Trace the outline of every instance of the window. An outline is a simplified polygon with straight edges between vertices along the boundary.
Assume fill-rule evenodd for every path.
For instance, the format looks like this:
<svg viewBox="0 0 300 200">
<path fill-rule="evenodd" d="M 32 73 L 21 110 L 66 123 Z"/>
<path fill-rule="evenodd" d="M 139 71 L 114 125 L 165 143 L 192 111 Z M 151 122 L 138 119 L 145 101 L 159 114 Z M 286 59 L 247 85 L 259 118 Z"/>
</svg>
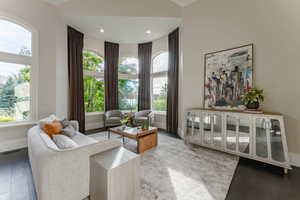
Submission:
<svg viewBox="0 0 300 200">
<path fill-rule="evenodd" d="M 138 59 L 130 57 L 124 57 L 122 58 L 121 58 L 118 70 L 119 72 L 119 81 L 118 85 L 119 91 L 119 108 L 122 110 L 137 110 L 138 98 Z"/>
<path fill-rule="evenodd" d="M 33 51 L 33 44 L 36 38 L 36 33 L 33 33 L 22 26 L 7 20 L 0 16 L 0 124 L 11 122 L 19 122 L 33 120 L 35 117 L 35 108 L 34 104 L 35 98 L 35 93 L 33 88 L 34 76 L 34 67 L 36 64 L 36 58 L 35 51 Z"/>
<path fill-rule="evenodd" d="M 167 76 L 168 66 L 168 53 L 164 52 L 155 57 L 154 57 L 152 65 L 152 72 L 151 76 L 152 82 L 152 110 L 157 111 L 166 111 L 167 105 L 167 92 L 168 80 Z"/>
<path fill-rule="evenodd" d="M 89 113 L 94 112 L 103 112 L 104 110 L 104 99 L 105 101 L 104 92 L 105 94 L 104 85 L 104 61 L 103 57 L 92 51 L 84 51 L 83 54 L 83 59 L 84 81 L 84 98 L 85 112 Z"/>
</svg>

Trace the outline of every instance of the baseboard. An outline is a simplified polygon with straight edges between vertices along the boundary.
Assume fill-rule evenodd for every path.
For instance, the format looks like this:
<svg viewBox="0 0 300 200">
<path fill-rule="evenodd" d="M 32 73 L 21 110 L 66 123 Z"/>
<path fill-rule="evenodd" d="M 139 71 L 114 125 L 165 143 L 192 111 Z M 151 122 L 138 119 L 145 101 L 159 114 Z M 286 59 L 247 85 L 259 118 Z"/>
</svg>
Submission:
<svg viewBox="0 0 300 200">
<path fill-rule="evenodd" d="M 27 147 L 28 143 L 27 142 L 27 138 L 21 138 L 19 139 L 9 140 L 2 142 L 0 142 L 0 153 L 11 151 Z"/>
<path fill-rule="evenodd" d="M 300 167 L 300 154 L 290 152 L 289 155 L 290 161 L 292 166 Z"/>
</svg>

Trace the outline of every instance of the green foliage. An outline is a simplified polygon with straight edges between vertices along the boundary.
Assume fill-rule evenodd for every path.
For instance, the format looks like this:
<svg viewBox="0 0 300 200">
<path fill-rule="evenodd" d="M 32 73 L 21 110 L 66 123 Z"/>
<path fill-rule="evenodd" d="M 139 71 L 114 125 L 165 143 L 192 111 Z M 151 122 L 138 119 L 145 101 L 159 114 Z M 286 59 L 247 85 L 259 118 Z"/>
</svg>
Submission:
<svg viewBox="0 0 300 200">
<path fill-rule="evenodd" d="M 93 77 L 87 76 L 85 76 L 84 79 L 84 97 L 85 111 L 88 112 L 97 112 L 104 111 L 104 86 L 104 81 L 100 81 Z"/>
<path fill-rule="evenodd" d="M 160 95 L 153 100 L 153 109 L 156 111 L 166 111 L 167 105 L 167 84 L 165 84 L 162 88 L 160 92 Z"/>
<path fill-rule="evenodd" d="M 137 110 L 137 101 L 138 85 L 138 81 L 136 80 L 121 79 L 118 81 L 119 95 L 119 108 L 122 110 Z M 135 58 L 130 58 L 124 57 L 120 62 L 118 69 L 119 73 L 126 74 L 137 74 L 137 66 L 135 62 Z"/>
<path fill-rule="evenodd" d="M 15 94 L 15 89 L 18 85 L 26 82 L 30 82 L 30 69 L 28 66 L 24 68 L 16 75 L 14 75 L 10 76 L 2 86 L 0 86 L 0 109 L 4 110 L 6 116 L 14 116 L 15 114 L 15 106 L 17 102 L 27 101 L 23 98 L 18 98 Z M 24 119 L 28 116 L 28 112 L 27 112 L 22 115 Z M 10 120 L 14 118 L 10 117 L 9 117 L 4 119 L 5 122 L 8 118 L 10 122 L 14 120 Z"/>
<path fill-rule="evenodd" d="M 119 80 L 119 86 L 118 84 L 119 90 L 119 108 L 122 110 L 137 110 L 137 97 L 138 81 L 136 80 L 126 80 L 122 79 L 124 80 Z"/>
<path fill-rule="evenodd" d="M 0 122 L 11 122 L 15 120 L 14 118 L 10 117 L 0 116 Z"/>
<path fill-rule="evenodd" d="M 262 90 L 255 88 L 250 89 L 247 93 L 246 91 L 246 93 L 241 95 L 240 97 L 243 103 L 246 105 L 249 103 L 259 102 L 263 102 L 264 100 L 263 90 L 261 89 Z"/>
<path fill-rule="evenodd" d="M 84 76 L 84 99 L 85 111 L 88 112 L 99 112 L 104 111 L 104 100 L 105 102 L 104 95 L 105 91 L 104 90 L 104 82 L 103 80 L 99 80 L 94 77 L 88 76 Z M 94 53 L 85 51 L 83 54 L 83 69 L 86 70 L 98 72 L 102 70 L 103 70 L 101 64 L 103 64 L 103 60 L 101 57 Z"/>
<path fill-rule="evenodd" d="M 104 71 L 103 64 L 103 60 L 100 56 L 93 52 L 89 51 L 84 51 L 83 54 L 83 70 L 85 70 L 97 72 L 102 72 Z"/>
</svg>

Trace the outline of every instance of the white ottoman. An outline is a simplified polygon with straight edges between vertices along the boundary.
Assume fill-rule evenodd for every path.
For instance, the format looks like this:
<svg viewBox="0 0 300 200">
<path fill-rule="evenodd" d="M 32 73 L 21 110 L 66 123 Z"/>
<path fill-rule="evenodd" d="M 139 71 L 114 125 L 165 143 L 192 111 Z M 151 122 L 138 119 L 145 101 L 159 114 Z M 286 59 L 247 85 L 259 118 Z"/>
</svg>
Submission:
<svg viewBox="0 0 300 200">
<path fill-rule="evenodd" d="M 90 200 L 139 200 L 140 198 L 139 194 L 140 182 L 140 156 L 121 147 L 118 148 L 114 149 L 95 155 L 90 158 L 91 169 L 90 171 L 91 175 L 90 180 Z"/>
</svg>

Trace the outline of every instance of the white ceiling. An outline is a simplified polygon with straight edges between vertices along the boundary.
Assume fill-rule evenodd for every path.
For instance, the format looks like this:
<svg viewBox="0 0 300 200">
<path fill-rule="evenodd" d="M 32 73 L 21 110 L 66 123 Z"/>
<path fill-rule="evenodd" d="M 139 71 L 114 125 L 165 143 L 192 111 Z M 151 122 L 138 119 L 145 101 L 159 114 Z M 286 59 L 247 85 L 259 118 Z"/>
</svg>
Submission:
<svg viewBox="0 0 300 200">
<path fill-rule="evenodd" d="M 171 1 L 182 7 L 188 6 L 189 5 L 198 0 L 169 0 Z M 53 4 L 58 5 L 65 2 L 70 1 L 72 0 L 43 0 Z"/>
<path fill-rule="evenodd" d="M 139 43 L 151 41 L 155 40 L 162 37 L 166 35 L 179 26 L 181 22 L 181 18 L 149 17 L 130 17 L 104 16 L 70 16 L 66 17 L 69 24 L 77 28 L 81 31 L 88 35 L 98 39 L 105 40 L 113 42 L 122 43 Z M 103 33 L 99 32 L 102 27 L 106 31 Z M 146 30 L 151 30 L 151 34 L 146 34 Z"/>
<path fill-rule="evenodd" d="M 155 40 L 165 36 L 181 24 L 181 16 L 161 17 L 156 14 L 154 17 L 145 11 L 145 16 L 131 16 L 120 14 L 124 16 L 114 16 L 116 13 L 111 16 L 99 16 L 99 14 L 103 14 L 103 12 L 91 14 L 88 13 L 83 15 L 75 11 L 77 9 L 81 9 L 80 4 L 85 2 L 82 0 L 74 1 L 75 12 L 70 13 L 63 9 L 62 10 L 63 3 L 68 2 L 67 6 L 73 5 L 73 0 L 43 0 L 58 6 L 59 6 L 68 24 L 88 35 L 98 39 L 121 43 L 141 43 Z M 163 9 L 174 9 L 175 6 L 170 1 L 180 6 L 185 6 L 197 0 L 169 0 L 168 3 L 163 4 Z M 92 4 L 98 1 L 92 1 L 90 5 L 95 7 L 99 4 Z M 102 27 L 106 31 L 103 33 L 99 32 Z M 151 34 L 146 34 L 146 30 L 151 30 Z M 108 0 L 107 7 L 119 5 L 110 5 Z M 85 3 L 85 9 L 91 10 Z M 105 4 L 105 1 L 101 2 Z"/>
</svg>

